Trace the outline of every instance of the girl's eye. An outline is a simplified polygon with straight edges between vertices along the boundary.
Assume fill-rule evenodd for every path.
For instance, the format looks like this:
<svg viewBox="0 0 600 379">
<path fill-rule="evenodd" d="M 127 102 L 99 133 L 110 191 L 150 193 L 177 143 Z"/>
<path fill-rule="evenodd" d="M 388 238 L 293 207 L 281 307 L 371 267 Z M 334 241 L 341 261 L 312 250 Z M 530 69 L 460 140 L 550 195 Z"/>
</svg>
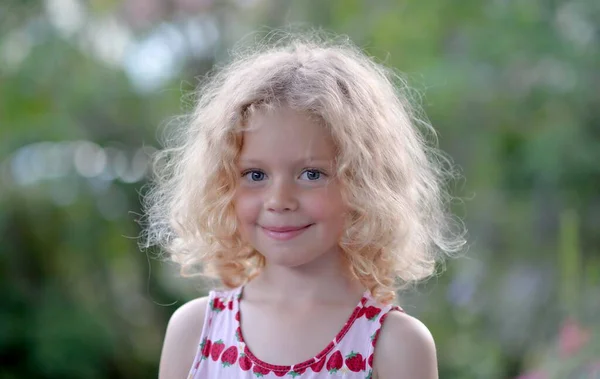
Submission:
<svg viewBox="0 0 600 379">
<path fill-rule="evenodd" d="M 266 179 L 266 174 L 259 170 L 248 170 L 242 173 L 242 177 L 251 182 L 258 182 L 262 181 Z M 313 169 L 308 169 L 303 171 L 300 178 L 303 180 L 313 181 L 317 181 L 321 179 L 325 174 L 319 170 Z"/>
<path fill-rule="evenodd" d="M 305 170 L 302 174 L 303 178 L 305 176 L 307 180 L 311 181 L 315 181 L 320 179 L 323 174 L 321 171 L 313 169 L 307 169 L 309 170 Z"/>
<path fill-rule="evenodd" d="M 241 177 L 247 178 L 251 181 L 255 182 L 264 180 L 266 175 L 263 172 L 255 170 L 251 170 L 244 172 Z"/>
</svg>

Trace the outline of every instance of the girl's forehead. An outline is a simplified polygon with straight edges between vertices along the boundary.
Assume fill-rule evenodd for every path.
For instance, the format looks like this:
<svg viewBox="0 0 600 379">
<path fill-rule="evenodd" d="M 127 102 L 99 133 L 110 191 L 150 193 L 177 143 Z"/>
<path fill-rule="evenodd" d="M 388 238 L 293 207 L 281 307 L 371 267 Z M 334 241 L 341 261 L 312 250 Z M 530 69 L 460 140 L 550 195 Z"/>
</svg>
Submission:
<svg viewBox="0 0 600 379">
<path fill-rule="evenodd" d="M 335 148 L 332 137 L 325 126 L 306 114 L 287 108 L 279 108 L 268 111 L 259 111 L 250 116 L 243 134 L 242 141 L 241 157 L 249 159 L 279 158 L 284 159 L 325 159 L 330 160 L 335 158 Z"/>
</svg>

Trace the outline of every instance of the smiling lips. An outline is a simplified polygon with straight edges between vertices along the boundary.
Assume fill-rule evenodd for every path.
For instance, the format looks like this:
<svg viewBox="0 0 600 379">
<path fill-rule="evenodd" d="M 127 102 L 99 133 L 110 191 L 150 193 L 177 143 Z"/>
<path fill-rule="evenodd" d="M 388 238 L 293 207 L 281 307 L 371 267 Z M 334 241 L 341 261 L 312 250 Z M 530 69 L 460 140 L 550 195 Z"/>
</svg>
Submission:
<svg viewBox="0 0 600 379">
<path fill-rule="evenodd" d="M 310 224 L 305 226 L 297 227 L 292 226 L 276 227 L 260 227 L 265 233 L 268 236 L 273 239 L 281 241 L 289 240 L 301 234 L 311 226 L 314 224 Z"/>
</svg>

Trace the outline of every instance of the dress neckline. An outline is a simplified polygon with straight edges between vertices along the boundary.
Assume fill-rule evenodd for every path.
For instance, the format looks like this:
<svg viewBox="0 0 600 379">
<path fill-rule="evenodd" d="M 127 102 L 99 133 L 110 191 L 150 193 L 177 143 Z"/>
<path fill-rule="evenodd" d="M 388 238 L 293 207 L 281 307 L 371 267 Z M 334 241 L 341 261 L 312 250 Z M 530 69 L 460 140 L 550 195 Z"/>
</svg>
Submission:
<svg viewBox="0 0 600 379">
<path fill-rule="evenodd" d="M 243 345 L 244 353 L 254 364 L 269 370 L 276 372 L 288 372 L 292 370 L 301 370 L 325 358 L 340 342 L 350 329 L 361 312 L 371 295 L 368 289 L 364 292 L 360 300 L 347 320 L 341 329 L 330 343 L 315 356 L 300 363 L 292 365 L 276 365 L 265 362 L 254 355 L 245 342 L 241 325 L 240 301 L 243 295 L 244 286 L 240 286 L 234 295 L 235 324 L 236 332 L 239 342 Z"/>
</svg>

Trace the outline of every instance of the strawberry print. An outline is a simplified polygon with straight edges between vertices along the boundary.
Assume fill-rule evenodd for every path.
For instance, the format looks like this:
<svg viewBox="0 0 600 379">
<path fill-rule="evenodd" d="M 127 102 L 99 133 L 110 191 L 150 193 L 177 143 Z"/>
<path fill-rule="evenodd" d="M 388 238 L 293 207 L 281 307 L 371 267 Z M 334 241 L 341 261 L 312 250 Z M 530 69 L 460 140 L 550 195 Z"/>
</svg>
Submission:
<svg viewBox="0 0 600 379">
<path fill-rule="evenodd" d="M 215 298 L 214 298 L 211 305 L 211 309 L 216 312 L 220 312 L 225 309 L 226 306 L 225 305 L 221 300 L 221 299 L 217 297 Z"/>
<path fill-rule="evenodd" d="M 200 359 L 206 359 L 209 357 L 211 349 L 211 340 L 205 337 L 202 342 L 201 345 L 201 350 L 202 358 Z"/>
<path fill-rule="evenodd" d="M 295 368 L 288 374 L 291 375 L 293 377 L 295 377 L 301 375 L 305 372 L 306 368 L 307 367 L 302 367 L 304 368 Z"/>
<path fill-rule="evenodd" d="M 326 366 L 327 370 L 331 373 L 334 373 L 341 369 L 343 364 L 343 357 L 340 351 L 339 350 L 332 354 L 332 355 L 329 359 Z"/>
<path fill-rule="evenodd" d="M 211 349 L 210 354 L 213 360 L 213 361 L 217 361 L 219 358 L 225 346 L 222 340 L 220 340 L 213 343 Z"/>
<path fill-rule="evenodd" d="M 374 379 L 374 349 L 381 334 L 381 326 L 389 313 L 390 306 L 383 307 L 367 294 L 354 310 L 352 315 L 332 341 L 312 359 L 300 365 L 276 366 L 265 364 L 255 358 L 245 343 L 241 328 L 241 316 L 236 297 L 241 291 L 236 294 L 231 292 L 217 292 L 212 294 L 208 311 L 206 334 L 201 338 L 191 377 L 209 377 L 214 379 L 224 377 L 244 376 L 256 379 L 278 378 L 299 379 L 305 376 L 326 376 L 330 378 L 352 376 L 364 379 Z"/>
<path fill-rule="evenodd" d="M 320 372 L 323 368 L 325 364 L 326 359 L 320 359 L 311 365 L 310 367 L 312 370 L 313 371 L 317 373 Z"/>
<path fill-rule="evenodd" d="M 356 318 L 359 319 L 364 316 L 366 308 L 365 307 L 361 307 L 360 310 L 359 310 Z"/>
<path fill-rule="evenodd" d="M 380 329 L 379 329 L 371 336 L 372 346 L 375 347 L 377 340 L 379 336 Z"/>
<path fill-rule="evenodd" d="M 364 311 L 364 314 L 368 320 L 373 321 L 374 321 L 379 314 L 380 314 L 381 310 L 380 308 L 372 306 L 368 306 Z"/>
<path fill-rule="evenodd" d="M 255 365 L 253 369 L 253 373 L 258 377 L 261 377 L 265 375 L 269 374 L 270 370 L 257 365 Z"/>
<path fill-rule="evenodd" d="M 252 363 L 248 356 L 243 353 L 241 353 L 238 363 L 240 367 L 243 371 L 247 371 L 251 369 L 252 367 Z"/>
<path fill-rule="evenodd" d="M 355 353 L 353 350 L 346 358 L 345 362 L 347 367 L 350 371 L 357 372 L 361 371 L 365 369 L 365 361 L 361 354 L 359 353 Z"/>
<path fill-rule="evenodd" d="M 232 365 L 237 361 L 238 355 L 237 347 L 235 346 L 231 346 L 222 353 L 221 359 L 223 366 L 224 367 L 228 367 Z"/>
</svg>

